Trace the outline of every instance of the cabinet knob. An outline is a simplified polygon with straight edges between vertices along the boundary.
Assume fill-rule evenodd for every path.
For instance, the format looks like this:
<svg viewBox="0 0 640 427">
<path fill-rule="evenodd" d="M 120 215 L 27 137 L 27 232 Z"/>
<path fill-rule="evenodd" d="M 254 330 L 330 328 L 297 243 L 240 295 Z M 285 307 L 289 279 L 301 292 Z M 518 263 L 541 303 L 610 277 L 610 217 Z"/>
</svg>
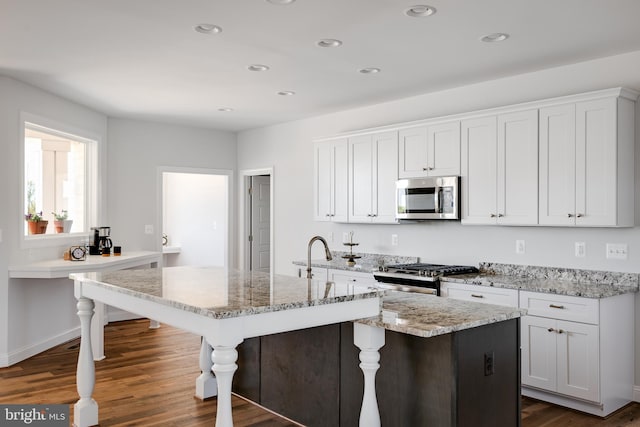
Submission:
<svg viewBox="0 0 640 427">
<path fill-rule="evenodd" d="M 555 332 L 555 329 L 553 328 L 548 328 L 548 332 Z"/>
<path fill-rule="evenodd" d="M 328 217 L 331 217 L 331 214 L 328 213 L 324 216 Z"/>
<path fill-rule="evenodd" d="M 568 213 L 567 216 L 569 218 L 573 218 L 574 215 L 570 213 Z"/>
<path fill-rule="evenodd" d="M 498 214 L 499 219 L 500 218 L 506 216 L 503 214 Z"/>
<path fill-rule="evenodd" d="M 559 334 L 561 334 L 565 332 L 561 329 L 560 329 L 556 332 Z"/>
<path fill-rule="evenodd" d="M 495 218 L 496 216 L 496 214 L 492 214 L 494 213 L 490 214 L 491 219 L 492 218 Z"/>
<path fill-rule="evenodd" d="M 434 167 L 423 167 L 422 170 L 425 171 L 430 171 L 434 170 Z"/>
<path fill-rule="evenodd" d="M 579 218 L 580 218 L 584 216 L 583 214 L 579 213 L 575 216 Z"/>
</svg>

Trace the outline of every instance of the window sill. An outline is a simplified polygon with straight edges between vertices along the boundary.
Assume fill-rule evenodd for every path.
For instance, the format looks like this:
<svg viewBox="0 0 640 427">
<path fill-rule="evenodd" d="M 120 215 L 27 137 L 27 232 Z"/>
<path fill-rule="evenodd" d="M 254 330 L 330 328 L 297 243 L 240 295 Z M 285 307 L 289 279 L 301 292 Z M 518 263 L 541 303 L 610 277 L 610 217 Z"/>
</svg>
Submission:
<svg viewBox="0 0 640 427">
<path fill-rule="evenodd" d="M 55 247 L 65 245 L 83 245 L 87 240 L 91 238 L 92 234 L 87 232 L 88 233 L 67 233 L 53 234 L 33 235 L 21 236 L 21 248 L 25 249 Z"/>
</svg>

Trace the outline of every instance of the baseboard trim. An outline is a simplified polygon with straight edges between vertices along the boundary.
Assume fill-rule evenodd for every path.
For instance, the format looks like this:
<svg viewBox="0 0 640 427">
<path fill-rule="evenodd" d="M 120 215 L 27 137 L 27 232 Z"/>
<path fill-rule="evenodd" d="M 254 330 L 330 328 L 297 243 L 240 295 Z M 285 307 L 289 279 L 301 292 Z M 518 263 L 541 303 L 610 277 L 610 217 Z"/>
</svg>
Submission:
<svg viewBox="0 0 640 427">
<path fill-rule="evenodd" d="M 633 389 L 633 401 L 636 402 L 640 402 L 640 386 L 635 385 Z"/>
<path fill-rule="evenodd" d="M 27 359 L 35 355 L 61 344 L 76 338 L 80 337 L 80 326 L 74 328 L 35 344 L 24 347 L 18 350 L 0 355 L 0 367 L 7 367 Z"/>
</svg>

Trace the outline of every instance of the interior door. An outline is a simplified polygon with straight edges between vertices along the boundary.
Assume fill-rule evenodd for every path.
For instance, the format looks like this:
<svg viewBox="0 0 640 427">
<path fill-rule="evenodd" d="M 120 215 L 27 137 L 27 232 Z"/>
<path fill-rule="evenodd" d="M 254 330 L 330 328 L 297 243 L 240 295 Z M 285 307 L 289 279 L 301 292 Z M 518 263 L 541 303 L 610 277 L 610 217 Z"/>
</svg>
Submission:
<svg viewBox="0 0 640 427">
<path fill-rule="evenodd" d="M 270 272 L 270 175 L 251 176 L 251 226 L 250 241 L 251 263 L 250 267 L 251 271 Z"/>
</svg>

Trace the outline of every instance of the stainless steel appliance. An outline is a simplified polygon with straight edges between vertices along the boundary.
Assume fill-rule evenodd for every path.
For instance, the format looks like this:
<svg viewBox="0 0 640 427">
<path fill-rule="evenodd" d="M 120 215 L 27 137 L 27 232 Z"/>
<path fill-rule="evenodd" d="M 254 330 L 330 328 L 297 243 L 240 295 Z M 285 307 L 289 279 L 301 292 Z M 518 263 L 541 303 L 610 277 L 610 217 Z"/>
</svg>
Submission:
<svg viewBox="0 0 640 427">
<path fill-rule="evenodd" d="M 396 219 L 402 221 L 411 220 L 416 221 L 434 219 L 448 219 L 455 220 L 460 219 L 460 176 L 449 176 L 447 177 L 434 177 L 403 179 L 396 181 Z"/>
<path fill-rule="evenodd" d="M 100 227 L 92 227 L 91 229 L 94 231 L 93 244 L 90 249 L 90 255 L 98 255 L 104 253 L 110 252 L 113 245 L 110 236 L 110 227 L 106 226 L 102 226 Z"/>
<path fill-rule="evenodd" d="M 374 278 L 378 281 L 380 288 L 404 291 L 440 295 L 440 277 L 458 274 L 478 273 L 478 268 L 471 266 L 465 266 L 418 263 L 411 263 L 409 264 L 403 264 L 389 265 L 385 267 L 381 267 L 381 271 L 374 272 Z"/>
</svg>

